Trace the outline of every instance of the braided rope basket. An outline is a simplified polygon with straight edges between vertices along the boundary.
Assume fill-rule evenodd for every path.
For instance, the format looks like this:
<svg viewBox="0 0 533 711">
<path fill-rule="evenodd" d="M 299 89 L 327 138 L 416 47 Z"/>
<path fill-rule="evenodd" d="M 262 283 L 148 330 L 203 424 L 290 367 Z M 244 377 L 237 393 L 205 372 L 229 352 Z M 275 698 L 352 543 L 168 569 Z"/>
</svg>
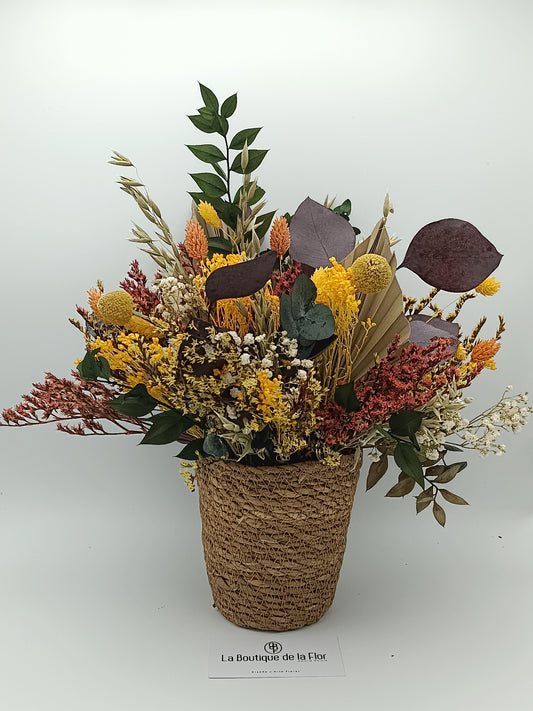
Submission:
<svg viewBox="0 0 533 711">
<path fill-rule="evenodd" d="M 253 467 L 233 462 L 208 458 L 199 460 L 196 479 L 198 486 L 205 562 L 215 606 L 231 622 L 246 628 L 277 631 L 295 629 L 317 622 L 332 604 L 342 563 L 351 511 L 361 463 L 361 452 L 354 456 L 343 456 L 340 467 L 332 468 L 315 461 L 284 465 Z"/>
</svg>

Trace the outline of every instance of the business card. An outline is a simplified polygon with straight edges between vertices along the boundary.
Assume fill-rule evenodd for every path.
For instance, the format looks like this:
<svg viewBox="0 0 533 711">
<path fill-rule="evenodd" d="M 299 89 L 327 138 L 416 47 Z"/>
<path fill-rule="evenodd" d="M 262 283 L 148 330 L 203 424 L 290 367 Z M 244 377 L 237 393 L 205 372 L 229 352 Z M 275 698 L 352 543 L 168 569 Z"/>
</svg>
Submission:
<svg viewBox="0 0 533 711">
<path fill-rule="evenodd" d="M 338 637 L 320 633 L 300 635 L 294 632 L 286 633 L 247 631 L 241 634 L 232 633 L 212 639 L 209 656 L 208 678 L 307 677 L 330 676 L 345 676 L 345 672 Z"/>
</svg>

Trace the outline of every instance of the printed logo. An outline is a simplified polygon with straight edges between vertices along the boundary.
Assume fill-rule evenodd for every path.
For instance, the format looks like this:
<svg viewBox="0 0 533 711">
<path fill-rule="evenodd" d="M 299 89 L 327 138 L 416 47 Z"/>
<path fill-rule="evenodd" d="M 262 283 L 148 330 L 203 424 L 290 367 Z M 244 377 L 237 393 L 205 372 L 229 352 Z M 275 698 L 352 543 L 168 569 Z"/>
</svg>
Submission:
<svg viewBox="0 0 533 711">
<path fill-rule="evenodd" d="M 269 653 L 270 654 L 279 654 L 282 650 L 282 646 L 279 642 L 272 641 L 265 644 L 264 647 L 265 652 Z"/>
</svg>

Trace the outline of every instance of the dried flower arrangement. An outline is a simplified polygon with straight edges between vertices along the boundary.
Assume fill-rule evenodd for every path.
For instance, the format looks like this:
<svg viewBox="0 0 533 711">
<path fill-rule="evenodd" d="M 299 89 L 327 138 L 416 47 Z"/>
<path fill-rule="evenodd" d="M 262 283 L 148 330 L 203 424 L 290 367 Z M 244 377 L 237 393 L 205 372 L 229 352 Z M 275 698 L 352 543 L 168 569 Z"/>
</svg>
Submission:
<svg viewBox="0 0 533 711">
<path fill-rule="evenodd" d="M 252 177 L 268 151 L 250 148 L 261 129 L 244 129 L 229 138 L 229 121 L 238 106 L 236 93 L 221 103 L 209 88 L 199 85 L 205 105 L 189 118 L 200 131 L 221 136 L 224 150 L 212 144 L 188 145 L 189 150 L 212 170 L 190 175 L 198 187 L 183 242 L 176 243 L 159 209 L 138 177 L 120 177 L 120 188 L 134 199 L 154 231 L 154 236 L 135 224 L 132 238 L 159 266 L 151 287 L 136 260 L 117 290 L 106 292 L 100 282 L 89 290 L 89 309 L 78 307 L 79 318 L 70 320 L 85 336 L 86 353 L 69 380 L 48 374 L 18 406 L 3 411 L 0 426 L 23 426 L 56 421 L 59 430 L 80 435 L 143 434 L 142 444 L 184 443 L 178 456 L 185 462 L 182 472 L 190 488 L 194 488 L 196 458 L 213 457 L 255 465 L 316 460 L 329 464 L 331 478 L 343 454 L 369 449 L 368 490 L 384 476 L 391 456 L 401 472 L 386 496 L 405 496 L 420 487 L 415 499 L 417 513 L 431 505 L 436 520 L 444 526 L 443 502 L 466 504 L 463 498 L 444 488 L 467 464 L 447 461 L 449 454 L 469 449 L 500 454 L 506 449 L 498 440 L 501 430 L 518 431 L 529 417 L 528 395 L 505 392 L 494 406 L 467 420 L 463 411 L 472 400 L 463 394 L 473 380 L 494 366 L 505 324 L 501 316 L 493 338 L 479 339 L 487 318 L 482 317 L 470 334 L 463 334 L 458 320 L 463 304 L 479 295 L 492 297 L 501 285 L 491 276 L 502 256 L 472 224 L 458 219 L 443 219 L 424 226 L 413 239 L 399 268 L 385 224 L 393 208 L 387 195 L 381 218 L 368 238 L 358 241 L 359 230 L 350 224 L 351 203 L 305 199 L 292 215 L 265 211 L 264 191 Z M 403 296 L 396 275 L 400 267 L 410 269 L 433 288 L 422 300 Z M 454 310 L 446 315 L 434 300 L 441 290 L 457 294 Z M 109 163 L 126 168 L 136 168 L 127 157 L 115 152 Z M 235 174 L 243 179 L 233 194 L 230 181 Z"/>
</svg>

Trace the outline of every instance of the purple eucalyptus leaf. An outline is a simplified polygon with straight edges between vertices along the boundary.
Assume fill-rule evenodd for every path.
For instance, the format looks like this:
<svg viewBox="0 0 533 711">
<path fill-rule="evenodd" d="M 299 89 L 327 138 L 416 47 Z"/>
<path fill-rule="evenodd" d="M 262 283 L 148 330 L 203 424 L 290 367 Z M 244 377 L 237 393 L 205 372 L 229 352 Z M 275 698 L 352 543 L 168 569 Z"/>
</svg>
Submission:
<svg viewBox="0 0 533 711">
<path fill-rule="evenodd" d="M 459 325 L 453 322 L 449 322 L 430 315 L 417 314 L 412 317 L 410 324 L 410 332 L 409 341 L 424 347 L 430 345 L 432 338 L 442 338 L 453 339 L 453 341 L 458 343 L 459 339 Z"/>
<path fill-rule="evenodd" d="M 486 239 L 475 226 L 468 222 L 458 219 L 448 218 L 427 224 L 420 229 L 411 242 L 400 267 L 405 267 L 416 273 L 423 280 L 431 286 L 450 292 L 465 292 L 476 287 L 490 275 L 499 264 L 502 257 L 491 242 Z"/>
<path fill-rule="evenodd" d="M 277 258 L 277 253 L 273 250 L 269 250 L 254 259 L 233 265 L 219 268 L 212 272 L 206 280 L 205 290 L 208 301 L 212 305 L 220 299 L 237 298 L 251 295 L 262 288 L 270 278 Z"/>
<path fill-rule="evenodd" d="M 289 251 L 292 259 L 302 262 L 315 268 L 331 266 L 330 257 L 335 257 L 339 263 L 347 256 L 355 245 L 355 233 L 348 221 L 331 210 L 308 197 L 300 205 L 291 219 L 290 228 L 290 244 Z"/>
</svg>

